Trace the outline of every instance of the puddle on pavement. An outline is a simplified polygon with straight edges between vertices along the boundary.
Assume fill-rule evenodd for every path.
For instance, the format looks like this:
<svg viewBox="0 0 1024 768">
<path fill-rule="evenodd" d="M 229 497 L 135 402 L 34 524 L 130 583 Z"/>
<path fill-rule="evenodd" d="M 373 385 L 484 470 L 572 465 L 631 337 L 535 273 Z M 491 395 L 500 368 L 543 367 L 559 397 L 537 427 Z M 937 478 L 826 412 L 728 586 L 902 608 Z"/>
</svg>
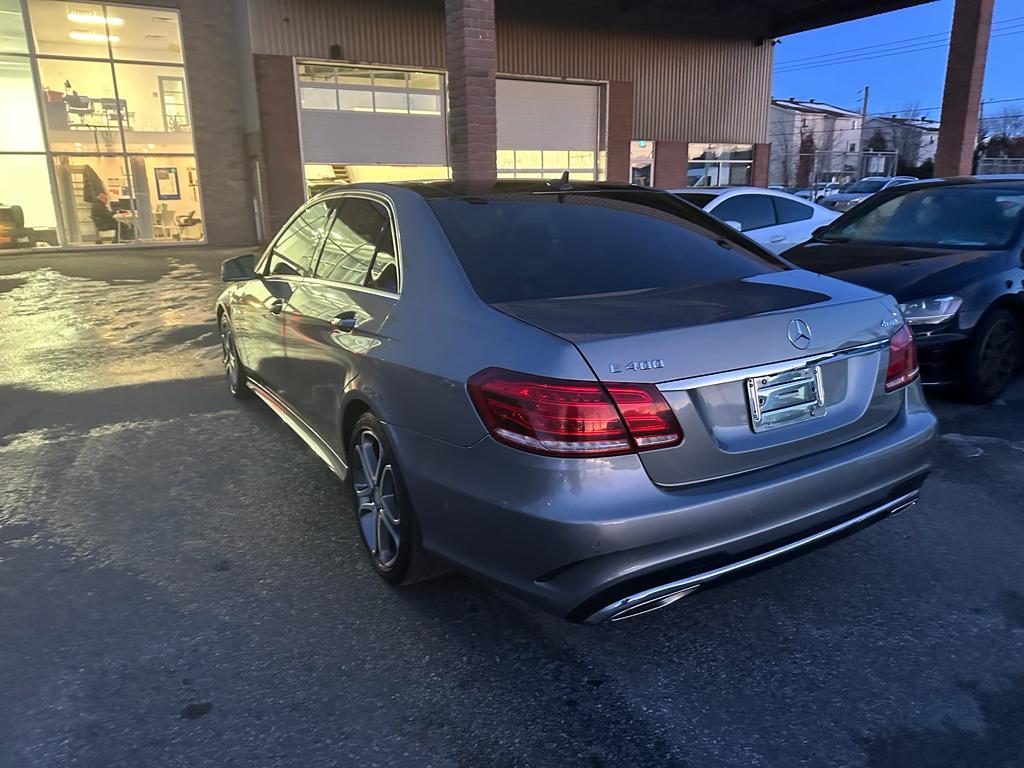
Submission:
<svg viewBox="0 0 1024 768">
<path fill-rule="evenodd" d="M 5 277 L 20 284 L 0 296 L 0 384 L 43 391 L 74 392 L 176 379 L 201 377 L 220 374 L 219 344 L 216 332 L 214 301 L 222 287 L 194 265 L 171 261 L 172 271 L 153 282 L 112 284 L 108 282 L 68 276 L 47 267 Z"/>
</svg>

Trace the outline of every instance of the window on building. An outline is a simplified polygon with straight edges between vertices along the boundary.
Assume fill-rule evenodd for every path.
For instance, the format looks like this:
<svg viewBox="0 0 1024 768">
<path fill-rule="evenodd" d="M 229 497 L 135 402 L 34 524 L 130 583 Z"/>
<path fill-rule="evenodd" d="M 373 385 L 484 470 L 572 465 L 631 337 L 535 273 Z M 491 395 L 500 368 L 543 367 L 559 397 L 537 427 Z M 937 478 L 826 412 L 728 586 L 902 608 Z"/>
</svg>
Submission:
<svg viewBox="0 0 1024 768">
<path fill-rule="evenodd" d="M 849 152 L 856 152 L 857 148 L 857 144 L 854 142 L 850 142 L 849 147 Z"/>
<path fill-rule="evenodd" d="M 397 70 L 384 70 L 301 62 L 298 67 L 300 101 L 303 109 L 331 110 L 421 115 L 441 115 L 443 110 L 444 77 L 438 73 Z"/>
<path fill-rule="evenodd" d="M 753 145 L 713 144 L 689 144 L 689 161 L 687 175 L 687 186 L 713 187 L 720 186 L 743 186 L 751 184 L 753 161 Z"/>
<path fill-rule="evenodd" d="M 655 142 L 646 140 L 635 140 L 630 143 L 630 181 L 634 184 L 648 187 L 653 186 L 654 180 Z"/>
<path fill-rule="evenodd" d="M 569 170 L 569 179 L 588 180 L 599 179 L 598 154 L 592 149 L 574 149 L 546 150 L 545 149 L 498 149 L 497 154 L 497 178 L 554 178 Z"/>
<path fill-rule="evenodd" d="M 18 208 L 25 224 L 20 246 L 75 245 L 204 239 L 204 235 L 187 84 L 184 70 L 178 11 L 171 9 L 57 0 L 26 0 L 27 18 L 23 18 L 21 0 L 0 0 L 0 149 L 0 219 L 4 209 Z M 10 172 L 21 167 L 34 169 L 31 174 Z M 34 53 L 29 53 L 28 34 L 34 43 Z"/>
</svg>

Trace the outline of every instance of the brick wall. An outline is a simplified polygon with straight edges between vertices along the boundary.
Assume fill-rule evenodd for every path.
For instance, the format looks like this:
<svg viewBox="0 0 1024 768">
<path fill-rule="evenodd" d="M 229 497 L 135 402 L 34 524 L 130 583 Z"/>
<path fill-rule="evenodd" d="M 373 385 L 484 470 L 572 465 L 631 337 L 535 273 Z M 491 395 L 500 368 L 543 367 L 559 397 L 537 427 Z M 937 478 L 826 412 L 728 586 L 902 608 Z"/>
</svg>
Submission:
<svg viewBox="0 0 1024 768">
<path fill-rule="evenodd" d="M 935 159 L 935 176 L 954 176 L 972 173 L 981 96 L 994 0 L 957 0 L 954 12 L 942 106 L 941 123 Z"/>
<path fill-rule="evenodd" d="M 497 140 L 495 86 L 496 66 L 494 0 L 445 0 L 446 50 L 450 109 L 448 115 L 450 162 L 454 179 L 458 181 L 490 181 L 496 178 L 496 160 Z"/>
<path fill-rule="evenodd" d="M 294 62 L 290 56 L 256 55 L 254 60 L 260 129 L 260 150 L 266 225 L 265 237 L 270 238 L 304 200 L 304 183 L 296 102 Z"/>
<path fill-rule="evenodd" d="M 654 172 L 654 185 L 660 188 L 674 189 L 686 186 L 688 162 L 688 142 L 660 141 L 655 143 Z"/>
<path fill-rule="evenodd" d="M 256 237 L 245 137 L 244 105 L 235 38 L 240 32 L 233 2 L 211 3 L 206 0 L 182 0 L 178 2 L 144 3 L 166 7 L 180 7 L 183 49 L 187 70 L 192 122 L 202 202 L 202 216 L 208 242 L 214 245 L 239 245 L 255 243 Z"/>
<path fill-rule="evenodd" d="M 630 143 L 633 139 L 633 113 L 634 103 L 633 83 L 626 81 L 609 81 L 607 89 L 607 136 L 606 140 L 607 160 L 607 181 L 628 182 L 630 178 Z"/>
<path fill-rule="evenodd" d="M 752 185 L 760 187 L 767 187 L 768 183 L 770 167 L 770 153 L 771 145 L 767 143 L 755 143 L 753 146 L 753 154 Z"/>
</svg>

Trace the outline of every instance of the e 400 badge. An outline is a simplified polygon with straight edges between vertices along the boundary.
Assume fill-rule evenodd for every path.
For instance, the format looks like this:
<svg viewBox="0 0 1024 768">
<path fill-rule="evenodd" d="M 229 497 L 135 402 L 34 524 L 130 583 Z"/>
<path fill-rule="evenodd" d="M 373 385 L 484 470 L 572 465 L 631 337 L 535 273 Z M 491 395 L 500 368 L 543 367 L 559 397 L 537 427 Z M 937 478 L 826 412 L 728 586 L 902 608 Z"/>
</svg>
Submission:
<svg viewBox="0 0 1024 768">
<path fill-rule="evenodd" d="M 621 373 L 625 371 L 644 371 L 664 368 L 664 359 L 655 359 L 632 361 L 624 364 L 612 363 L 608 366 L 611 373 Z"/>
</svg>

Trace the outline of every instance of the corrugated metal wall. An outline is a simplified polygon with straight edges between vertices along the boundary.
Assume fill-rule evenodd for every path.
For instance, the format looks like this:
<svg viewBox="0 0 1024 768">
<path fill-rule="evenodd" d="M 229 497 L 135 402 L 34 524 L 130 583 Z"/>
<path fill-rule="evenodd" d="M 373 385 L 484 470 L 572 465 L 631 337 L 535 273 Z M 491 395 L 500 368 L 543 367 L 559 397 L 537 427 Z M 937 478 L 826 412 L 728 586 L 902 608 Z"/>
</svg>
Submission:
<svg viewBox="0 0 1024 768">
<path fill-rule="evenodd" d="M 752 39 L 687 35 L 682 22 L 617 24 L 571 17 L 572 8 L 560 8 L 557 14 L 519 14 L 520 5 L 499 2 L 497 24 L 498 65 L 500 73 L 591 80 L 625 80 L 634 82 L 634 137 L 669 141 L 713 141 L 752 143 L 766 141 L 771 67 L 771 45 L 754 46 Z M 441 0 L 250 0 L 250 23 L 254 52 L 324 59 L 332 44 L 339 44 L 345 61 L 437 68 L 444 67 L 444 14 Z"/>
</svg>

